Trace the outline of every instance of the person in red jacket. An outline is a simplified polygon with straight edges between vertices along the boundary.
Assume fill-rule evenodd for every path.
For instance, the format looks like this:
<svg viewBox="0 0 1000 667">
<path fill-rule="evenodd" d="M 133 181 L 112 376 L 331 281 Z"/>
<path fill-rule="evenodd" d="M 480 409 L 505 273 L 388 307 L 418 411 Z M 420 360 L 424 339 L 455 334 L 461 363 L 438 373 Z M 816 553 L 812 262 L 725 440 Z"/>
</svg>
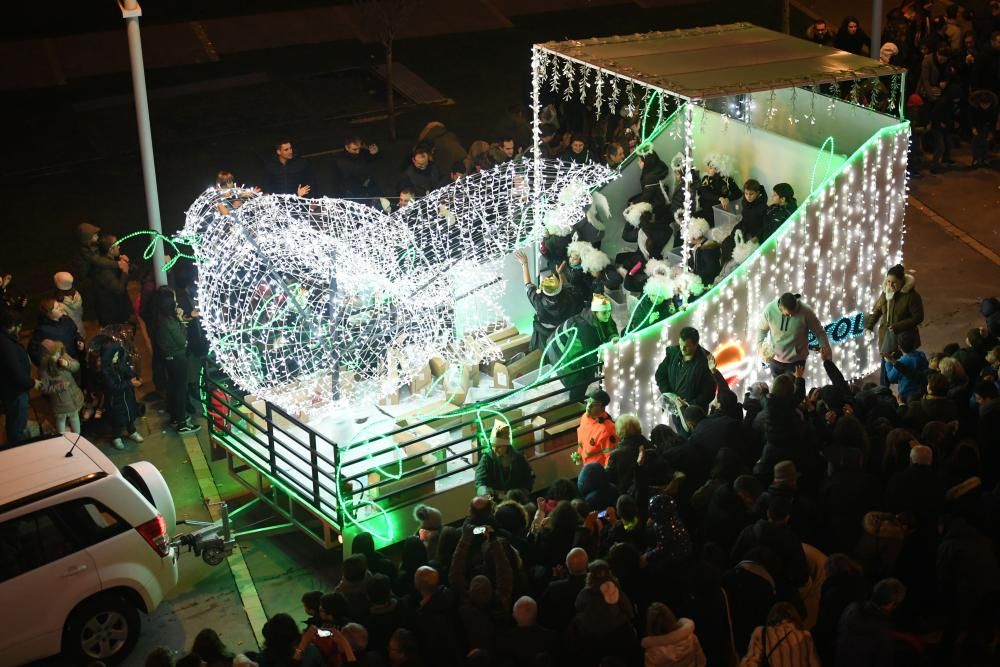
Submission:
<svg viewBox="0 0 1000 667">
<path fill-rule="evenodd" d="M 617 447 L 618 443 L 614 421 L 607 413 L 606 408 L 610 401 L 609 395 L 604 390 L 596 390 L 587 396 L 586 410 L 582 417 L 577 432 L 578 442 L 577 455 L 582 466 L 595 462 L 606 466 L 611 452 Z"/>
</svg>

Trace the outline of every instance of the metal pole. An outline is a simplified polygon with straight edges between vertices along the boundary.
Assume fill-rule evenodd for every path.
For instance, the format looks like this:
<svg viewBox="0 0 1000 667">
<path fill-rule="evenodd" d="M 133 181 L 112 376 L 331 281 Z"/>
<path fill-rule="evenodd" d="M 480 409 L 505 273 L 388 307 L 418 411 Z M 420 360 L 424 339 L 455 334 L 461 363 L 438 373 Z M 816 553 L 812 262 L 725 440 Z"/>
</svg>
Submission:
<svg viewBox="0 0 1000 667">
<path fill-rule="evenodd" d="M 144 71 L 139 21 L 142 12 L 137 0 L 119 0 L 119 6 L 126 23 L 134 94 L 147 213 L 148 228 L 162 236 L 157 186 Z M 166 275 L 163 270 L 164 258 L 162 241 L 157 237 L 154 242 L 153 265 L 154 280 L 157 286 L 167 285 Z"/>
<path fill-rule="evenodd" d="M 876 60 L 879 60 L 879 53 L 881 46 L 882 20 L 883 14 L 883 0 L 873 0 L 871 31 L 871 44 L 870 57 Z"/>
</svg>

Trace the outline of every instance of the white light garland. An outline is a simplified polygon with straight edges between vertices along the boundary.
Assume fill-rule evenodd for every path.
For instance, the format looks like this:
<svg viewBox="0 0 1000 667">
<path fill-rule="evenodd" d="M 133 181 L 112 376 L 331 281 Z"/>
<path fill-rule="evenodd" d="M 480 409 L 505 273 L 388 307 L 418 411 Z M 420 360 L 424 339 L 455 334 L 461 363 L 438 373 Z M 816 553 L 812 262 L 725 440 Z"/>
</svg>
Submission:
<svg viewBox="0 0 1000 667">
<path fill-rule="evenodd" d="M 601 165 L 580 165 L 556 160 L 511 161 L 434 191 L 390 215 L 356 202 L 331 198 L 306 199 L 288 195 L 266 195 L 209 189 L 188 210 L 182 236 L 190 241 L 200 261 L 198 291 L 204 329 L 221 368 L 244 389 L 294 412 L 325 409 L 340 402 L 371 403 L 405 385 L 436 356 L 454 365 L 474 363 L 499 352 L 486 338 L 486 326 L 506 318 L 499 301 L 505 290 L 501 260 L 516 248 L 541 237 L 543 220 L 562 219 L 565 226 L 582 219 L 590 188 L 608 181 L 614 172 Z M 464 315 L 464 341 L 455 336 L 459 310 Z M 237 193 L 244 202 L 238 209 L 230 203 Z"/>
</svg>

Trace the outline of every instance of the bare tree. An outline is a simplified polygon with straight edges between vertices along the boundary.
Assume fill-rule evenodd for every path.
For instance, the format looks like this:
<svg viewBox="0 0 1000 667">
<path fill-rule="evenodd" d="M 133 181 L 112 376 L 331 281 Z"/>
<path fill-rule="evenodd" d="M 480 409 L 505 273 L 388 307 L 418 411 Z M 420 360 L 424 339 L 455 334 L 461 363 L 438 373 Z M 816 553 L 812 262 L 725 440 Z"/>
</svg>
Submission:
<svg viewBox="0 0 1000 667">
<path fill-rule="evenodd" d="M 375 40 L 383 46 L 385 58 L 385 73 L 387 108 L 390 137 L 396 139 L 396 131 L 393 74 L 393 41 L 404 24 L 421 0 L 353 0 L 353 5 L 361 27 Z"/>
</svg>

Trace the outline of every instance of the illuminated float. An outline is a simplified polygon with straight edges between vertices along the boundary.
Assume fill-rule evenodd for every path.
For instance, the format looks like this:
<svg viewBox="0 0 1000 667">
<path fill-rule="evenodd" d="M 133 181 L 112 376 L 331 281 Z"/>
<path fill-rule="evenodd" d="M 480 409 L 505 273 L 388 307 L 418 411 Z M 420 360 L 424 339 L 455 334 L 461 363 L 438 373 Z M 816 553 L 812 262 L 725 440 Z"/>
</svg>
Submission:
<svg viewBox="0 0 1000 667">
<path fill-rule="evenodd" d="M 191 207 L 183 236 L 201 262 L 200 305 L 216 359 L 235 384 L 205 379 L 212 440 L 228 452 L 235 472 L 247 464 L 257 480 L 242 481 L 288 521 L 330 546 L 336 535 L 370 531 L 380 544 L 398 541 L 418 528 L 411 510 L 425 500 L 441 510 L 446 522 L 465 516 L 477 459 L 498 419 L 511 425 L 515 446 L 528 456 L 539 488 L 577 471 L 569 457 L 581 406 L 570 401 L 557 375 L 568 358 L 549 365 L 541 351 L 523 356 L 532 313 L 511 250 L 536 241 L 546 225 L 567 228 L 582 218 L 593 189 L 605 197 L 610 208 L 602 248 L 611 257 L 621 250 L 626 199 L 639 191 L 639 168 L 632 154 L 614 172 L 598 166 L 572 166 L 541 159 L 539 118 L 543 91 L 580 102 L 597 118 L 621 114 L 638 117 L 640 140 L 667 161 L 678 153 L 684 183 L 712 153 L 732 155 L 737 182 L 790 183 L 802 202 L 786 223 L 730 273 L 667 319 L 639 329 L 630 319 L 624 294 L 615 295 L 625 336 L 601 350 L 604 386 L 612 397 L 611 414 L 637 413 L 647 430 L 665 419 L 652 374 L 682 326 L 695 326 L 736 389 L 767 376 L 755 351 L 757 321 L 764 305 L 786 291 L 798 292 L 828 326 L 835 360 L 847 377 L 863 375 L 878 366 L 877 350 L 860 337 L 864 316 L 887 268 L 902 259 L 908 124 L 899 117 L 903 70 L 746 24 L 728 26 L 541 44 L 532 48 L 535 156 L 460 180 L 390 216 L 345 200 L 256 195 L 250 191 L 207 192 Z M 690 231 L 696 203 L 689 194 L 679 220 L 682 232 Z M 809 384 L 825 383 L 820 363 L 808 365 Z M 677 251 L 681 263 L 691 250 L 686 242 Z"/>
</svg>

